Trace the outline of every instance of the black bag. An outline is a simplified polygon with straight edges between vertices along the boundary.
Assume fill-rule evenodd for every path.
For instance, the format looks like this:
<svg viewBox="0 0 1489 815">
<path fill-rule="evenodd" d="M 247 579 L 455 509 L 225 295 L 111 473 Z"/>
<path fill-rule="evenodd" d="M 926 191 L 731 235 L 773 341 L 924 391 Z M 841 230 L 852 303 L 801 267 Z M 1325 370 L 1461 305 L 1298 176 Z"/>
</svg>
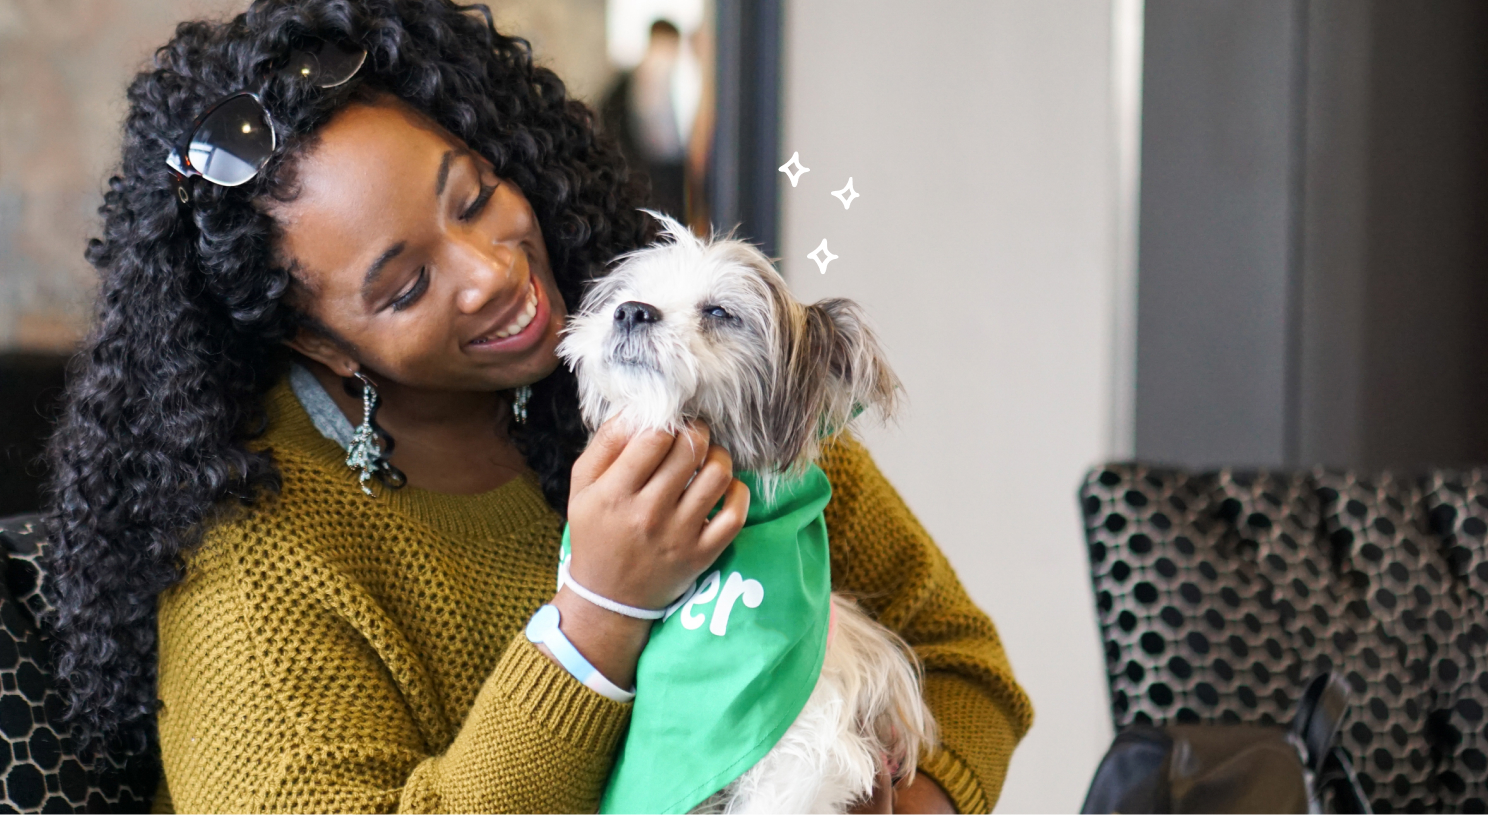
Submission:
<svg viewBox="0 0 1489 815">
<path fill-rule="evenodd" d="M 1081 812 L 1088 813 L 1300 813 L 1324 811 L 1370 813 L 1347 753 L 1334 743 L 1347 709 L 1347 684 L 1334 674 L 1324 673 L 1313 679 L 1300 702 L 1291 728 L 1263 725 L 1228 724 L 1133 725 L 1120 732 L 1099 766 Z"/>
</svg>

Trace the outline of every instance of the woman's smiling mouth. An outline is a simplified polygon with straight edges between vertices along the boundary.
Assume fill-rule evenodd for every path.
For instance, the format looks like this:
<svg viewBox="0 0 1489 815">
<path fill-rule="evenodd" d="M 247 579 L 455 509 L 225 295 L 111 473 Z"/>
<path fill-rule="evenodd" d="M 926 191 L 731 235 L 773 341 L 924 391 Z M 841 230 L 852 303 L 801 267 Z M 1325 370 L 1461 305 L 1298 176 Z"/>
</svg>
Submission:
<svg viewBox="0 0 1489 815">
<path fill-rule="evenodd" d="M 506 351 L 517 350 L 530 344 L 541 333 L 539 329 L 547 322 L 548 306 L 535 276 L 530 276 L 524 301 L 516 315 L 504 325 L 469 342 L 469 346 L 475 348 Z"/>
</svg>

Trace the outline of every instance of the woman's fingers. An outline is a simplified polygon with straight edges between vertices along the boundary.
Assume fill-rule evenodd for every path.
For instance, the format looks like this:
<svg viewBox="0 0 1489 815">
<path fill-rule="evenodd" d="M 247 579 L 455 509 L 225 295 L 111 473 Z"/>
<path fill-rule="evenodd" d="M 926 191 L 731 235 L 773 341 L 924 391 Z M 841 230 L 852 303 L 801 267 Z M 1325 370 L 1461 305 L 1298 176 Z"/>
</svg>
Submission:
<svg viewBox="0 0 1489 815">
<path fill-rule="evenodd" d="M 678 514 L 694 527 L 700 525 L 709 512 L 718 502 L 733 479 L 732 460 L 728 452 L 721 445 L 712 444 L 706 449 L 694 475 L 676 500 Z"/>
<path fill-rule="evenodd" d="M 860 801 L 847 811 L 851 813 L 893 813 L 893 797 L 892 780 L 887 763 L 881 756 L 881 765 L 876 777 L 875 784 L 870 796 Z"/>
<path fill-rule="evenodd" d="M 677 434 L 668 453 L 652 475 L 642 493 L 657 501 L 661 507 L 671 508 L 675 506 L 697 471 L 704 465 L 710 449 L 710 429 L 706 423 L 700 421 L 690 424 Z"/>
<path fill-rule="evenodd" d="M 642 430 L 626 439 L 624 447 L 601 477 L 608 479 L 612 486 L 624 494 L 640 493 L 672 448 L 674 440 L 672 435 L 659 430 Z"/>
<path fill-rule="evenodd" d="M 588 486 L 598 479 L 614 462 L 627 446 L 628 437 L 617 420 L 613 419 L 604 423 L 598 428 L 586 447 L 574 464 L 571 471 L 571 495 Z"/>
<path fill-rule="evenodd" d="M 745 522 L 750 502 L 749 489 L 744 483 L 733 478 L 726 489 L 724 506 L 713 517 L 706 522 L 699 537 L 699 548 L 708 554 L 710 561 L 735 539 Z"/>
</svg>

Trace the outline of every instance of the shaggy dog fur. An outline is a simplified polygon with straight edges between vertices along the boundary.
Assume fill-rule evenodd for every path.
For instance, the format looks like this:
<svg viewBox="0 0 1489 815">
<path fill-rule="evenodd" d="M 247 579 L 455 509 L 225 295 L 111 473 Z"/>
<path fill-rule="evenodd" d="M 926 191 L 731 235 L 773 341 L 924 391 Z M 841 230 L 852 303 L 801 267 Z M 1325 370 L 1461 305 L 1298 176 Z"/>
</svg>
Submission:
<svg viewBox="0 0 1489 815">
<path fill-rule="evenodd" d="M 751 245 L 731 238 L 701 240 L 671 218 L 654 213 L 669 240 L 623 255 L 615 269 L 588 292 L 578 314 L 570 321 L 558 353 L 576 370 L 583 418 L 591 430 L 616 415 L 637 431 L 650 428 L 677 431 L 686 419 L 701 418 L 709 424 L 712 440 L 728 449 L 737 467 L 758 473 L 764 494 L 755 500 L 770 500 L 782 482 L 799 475 L 819 454 L 822 442 L 844 429 L 860 407 L 887 419 L 894 413 L 899 384 L 855 303 L 837 298 L 805 306 L 796 301 L 768 259 Z M 887 762 L 896 781 L 912 778 L 919 753 L 934 742 L 934 723 L 921 698 L 919 664 L 906 644 L 847 598 L 833 594 L 833 623 L 820 679 L 799 717 L 763 760 L 697 809 L 712 812 L 840 812 L 871 793 L 879 770 Z"/>
</svg>

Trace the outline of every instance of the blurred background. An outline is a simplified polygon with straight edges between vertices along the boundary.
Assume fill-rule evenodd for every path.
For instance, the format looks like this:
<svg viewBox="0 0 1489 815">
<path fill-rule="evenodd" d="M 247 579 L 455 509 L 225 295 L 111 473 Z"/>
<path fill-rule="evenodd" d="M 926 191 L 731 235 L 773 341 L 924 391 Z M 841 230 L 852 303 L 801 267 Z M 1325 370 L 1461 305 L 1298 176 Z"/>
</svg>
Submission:
<svg viewBox="0 0 1489 815">
<path fill-rule="evenodd" d="M 863 432 L 881 467 L 950 558 L 972 595 L 995 618 L 1016 672 L 1035 702 L 1036 724 L 1014 757 L 1000 811 L 1074 811 L 1113 733 L 1075 490 L 1089 466 L 1129 458 L 1188 466 L 1419 468 L 1483 463 L 1486 458 L 1486 329 L 1485 4 L 1468 0 L 941 0 L 914 4 L 866 0 L 493 0 L 498 26 L 526 37 L 652 181 L 653 203 L 699 229 L 735 226 L 775 257 L 801 299 L 846 295 L 866 306 L 908 391 L 910 408 L 897 426 Z M 61 383 L 61 364 L 87 326 L 93 275 L 81 258 L 116 150 L 124 86 L 181 19 L 235 14 L 245 0 L 0 0 L 0 516 L 35 507 L 36 453 Z M 795 153 L 808 170 L 794 186 L 777 168 Z M 807 256 L 824 241 L 837 258 L 823 271 Z M 851 180 L 859 197 L 848 207 L 832 195 Z"/>
</svg>

